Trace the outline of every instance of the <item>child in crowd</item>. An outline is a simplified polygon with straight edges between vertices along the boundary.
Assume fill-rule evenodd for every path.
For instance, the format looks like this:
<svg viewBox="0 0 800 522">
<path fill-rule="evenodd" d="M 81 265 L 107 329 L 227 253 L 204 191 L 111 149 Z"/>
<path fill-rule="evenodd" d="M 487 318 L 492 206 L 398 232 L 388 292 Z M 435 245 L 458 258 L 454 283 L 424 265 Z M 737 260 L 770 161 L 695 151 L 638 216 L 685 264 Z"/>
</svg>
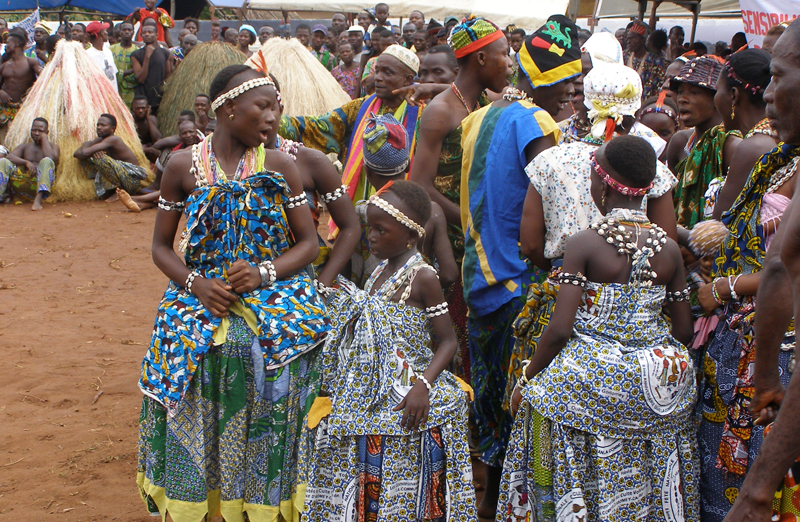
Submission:
<svg viewBox="0 0 800 522">
<path fill-rule="evenodd" d="M 699 470 L 693 414 L 696 392 L 692 363 L 685 346 L 692 338 L 692 324 L 680 247 L 639 209 L 656 176 L 656 155 L 649 143 L 635 136 L 618 136 L 592 154 L 592 196 L 604 217 L 567 241 L 556 308 L 531 361 L 527 361 L 513 395 L 512 411 L 519 407 L 505 460 L 497 520 L 699 520 Z M 672 324 L 662 314 L 664 302 Z"/>
<path fill-rule="evenodd" d="M 319 398 L 309 416 L 309 427 L 316 428 L 302 458 L 312 463 L 308 478 L 303 521 L 388 520 L 476 520 L 475 501 L 467 437 L 468 387 L 444 369 L 456 353 L 457 341 L 436 271 L 425 262 L 416 245 L 426 235 L 423 225 L 430 220 L 431 204 L 427 191 L 410 181 L 391 181 L 369 199 L 366 214 L 370 228 L 368 238 L 371 252 L 381 261 L 362 290 L 340 278 L 340 288 L 327 299 L 333 327 L 325 344 L 323 372 L 329 398 Z M 436 338 L 438 347 L 434 355 L 431 331 Z M 327 411 L 317 408 L 327 403 Z"/>
<path fill-rule="evenodd" d="M 642 107 L 638 114 L 638 121 L 653 131 L 668 144 L 672 137 L 679 129 L 678 109 L 676 103 L 672 100 L 666 97 L 668 91 L 662 91 L 658 97 L 651 97 L 647 99 L 642 103 Z M 666 158 L 666 146 L 664 151 L 659 159 L 663 162 Z"/>
</svg>

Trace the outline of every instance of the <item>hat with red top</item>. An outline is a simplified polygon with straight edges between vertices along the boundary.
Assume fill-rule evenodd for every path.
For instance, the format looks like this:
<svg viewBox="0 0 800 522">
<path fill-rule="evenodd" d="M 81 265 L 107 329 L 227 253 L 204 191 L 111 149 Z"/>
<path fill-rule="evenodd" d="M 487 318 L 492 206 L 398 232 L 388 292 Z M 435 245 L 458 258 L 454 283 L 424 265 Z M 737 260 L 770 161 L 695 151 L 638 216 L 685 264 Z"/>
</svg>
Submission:
<svg viewBox="0 0 800 522">
<path fill-rule="evenodd" d="M 111 25 L 108 23 L 98 21 L 94 21 L 89 23 L 85 30 L 88 34 L 97 35 L 105 29 L 109 29 Z"/>
<path fill-rule="evenodd" d="M 636 18 L 630 25 L 627 30 L 634 33 L 644 36 L 649 32 L 649 26 Z"/>
</svg>

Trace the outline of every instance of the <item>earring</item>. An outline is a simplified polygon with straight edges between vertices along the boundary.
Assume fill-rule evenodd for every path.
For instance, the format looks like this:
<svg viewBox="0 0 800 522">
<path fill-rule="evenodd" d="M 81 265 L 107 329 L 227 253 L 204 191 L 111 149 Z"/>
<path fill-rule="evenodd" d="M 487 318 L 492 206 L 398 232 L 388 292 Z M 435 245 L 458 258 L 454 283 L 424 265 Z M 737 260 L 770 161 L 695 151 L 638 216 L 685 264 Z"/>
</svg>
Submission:
<svg viewBox="0 0 800 522">
<path fill-rule="evenodd" d="M 735 105 L 732 105 L 731 112 L 731 120 L 734 120 L 735 118 Z"/>
<path fill-rule="evenodd" d="M 413 241 L 409 241 L 407 244 L 407 249 L 410 250 L 414 247 L 414 245 Z"/>
<path fill-rule="evenodd" d="M 605 210 L 606 204 L 606 197 L 607 189 L 608 185 L 604 183 L 603 186 L 601 194 L 601 208 L 602 206 L 604 211 Z"/>
<path fill-rule="evenodd" d="M 234 118 L 234 114 L 230 114 L 229 116 L 229 120 L 233 120 Z"/>
</svg>

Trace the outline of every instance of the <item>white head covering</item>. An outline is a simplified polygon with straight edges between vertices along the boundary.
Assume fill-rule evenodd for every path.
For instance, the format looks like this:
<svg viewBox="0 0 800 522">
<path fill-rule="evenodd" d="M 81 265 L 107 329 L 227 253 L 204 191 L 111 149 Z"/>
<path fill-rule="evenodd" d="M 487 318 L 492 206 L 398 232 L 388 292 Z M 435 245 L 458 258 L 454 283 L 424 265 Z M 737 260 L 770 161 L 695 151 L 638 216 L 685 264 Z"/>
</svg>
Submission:
<svg viewBox="0 0 800 522">
<path fill-rule="evenodd" d="M 622 123 L 623 116 L 634 116 L 641 105 L 642 84 L 639 75 L 635 70 L 617 63 L 596 63 L 592 70 L 587 74 L 584 80 L 584 104 L 589 109 L 588 116 L 592 123 L 592 135 L 596 138 L 601 138 L 605 135 L 607 119 L 613 119 L 617 125 Z"/>
<path fill-rule="evenodd" d="M 351 25 L 347 31 L 348 32 L 360 32 L 363 36 L 364 34 L 364 28 L 359 25 L 353 25 L 352 27 Z"/>
<path fill-rule="evenodd" d="M 616 38 L 612 33 L 606 31 L 602 31 L 592 35 L 584 44 L 581 48 L 582 52 L 588 53 L 592 61 L 592 65 L 595 66 L 601 63 L 611 63 L 624 64 L 623 53 L 621 46 Z"/>
<path fill-rule="evenodd" d="M 415 53 L 408 49 L 397 44 L 393 44 L 385 49 L 382 54 L 394 57 L 410 69 L 416 74 L 418 73 L 420 64 L 419 59 Z"/>
</svg>

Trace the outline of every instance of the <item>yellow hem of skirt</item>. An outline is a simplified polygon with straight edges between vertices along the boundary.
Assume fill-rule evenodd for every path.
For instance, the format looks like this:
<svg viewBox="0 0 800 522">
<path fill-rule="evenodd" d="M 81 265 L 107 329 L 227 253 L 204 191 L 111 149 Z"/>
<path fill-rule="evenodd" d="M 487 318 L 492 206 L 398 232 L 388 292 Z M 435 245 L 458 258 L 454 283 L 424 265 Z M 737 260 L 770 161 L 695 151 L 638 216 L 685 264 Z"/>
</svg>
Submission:
<svg viewBox="0 0 800 522">
<path fill-rule="evenodd" d="M 174 522 L 203 522 L 205 516 L 210 513 L 212 517 L 222 516 L 226 522 L 245 522 L 243 515 L 246 511 L 250 522 L 299 522 L 303 507 L 306 491 L 306 484 L 298 484 L 297 488 L 291 499 L 281 501 L 280 507 L 247 503 L 242 500 L 220 501 L 220 490 L 209 491 L 207 501 L 203 502 L 190 502 L 171 499 L 166 496 L 165 489 L 154 485 L 141 472 L 137 474 L 137 483 L 139 487 L 141 497 L 146 504 L 148 496 L 152 499 L 158 508 L 163 522 L 168 512 Z"/>
</svg>

